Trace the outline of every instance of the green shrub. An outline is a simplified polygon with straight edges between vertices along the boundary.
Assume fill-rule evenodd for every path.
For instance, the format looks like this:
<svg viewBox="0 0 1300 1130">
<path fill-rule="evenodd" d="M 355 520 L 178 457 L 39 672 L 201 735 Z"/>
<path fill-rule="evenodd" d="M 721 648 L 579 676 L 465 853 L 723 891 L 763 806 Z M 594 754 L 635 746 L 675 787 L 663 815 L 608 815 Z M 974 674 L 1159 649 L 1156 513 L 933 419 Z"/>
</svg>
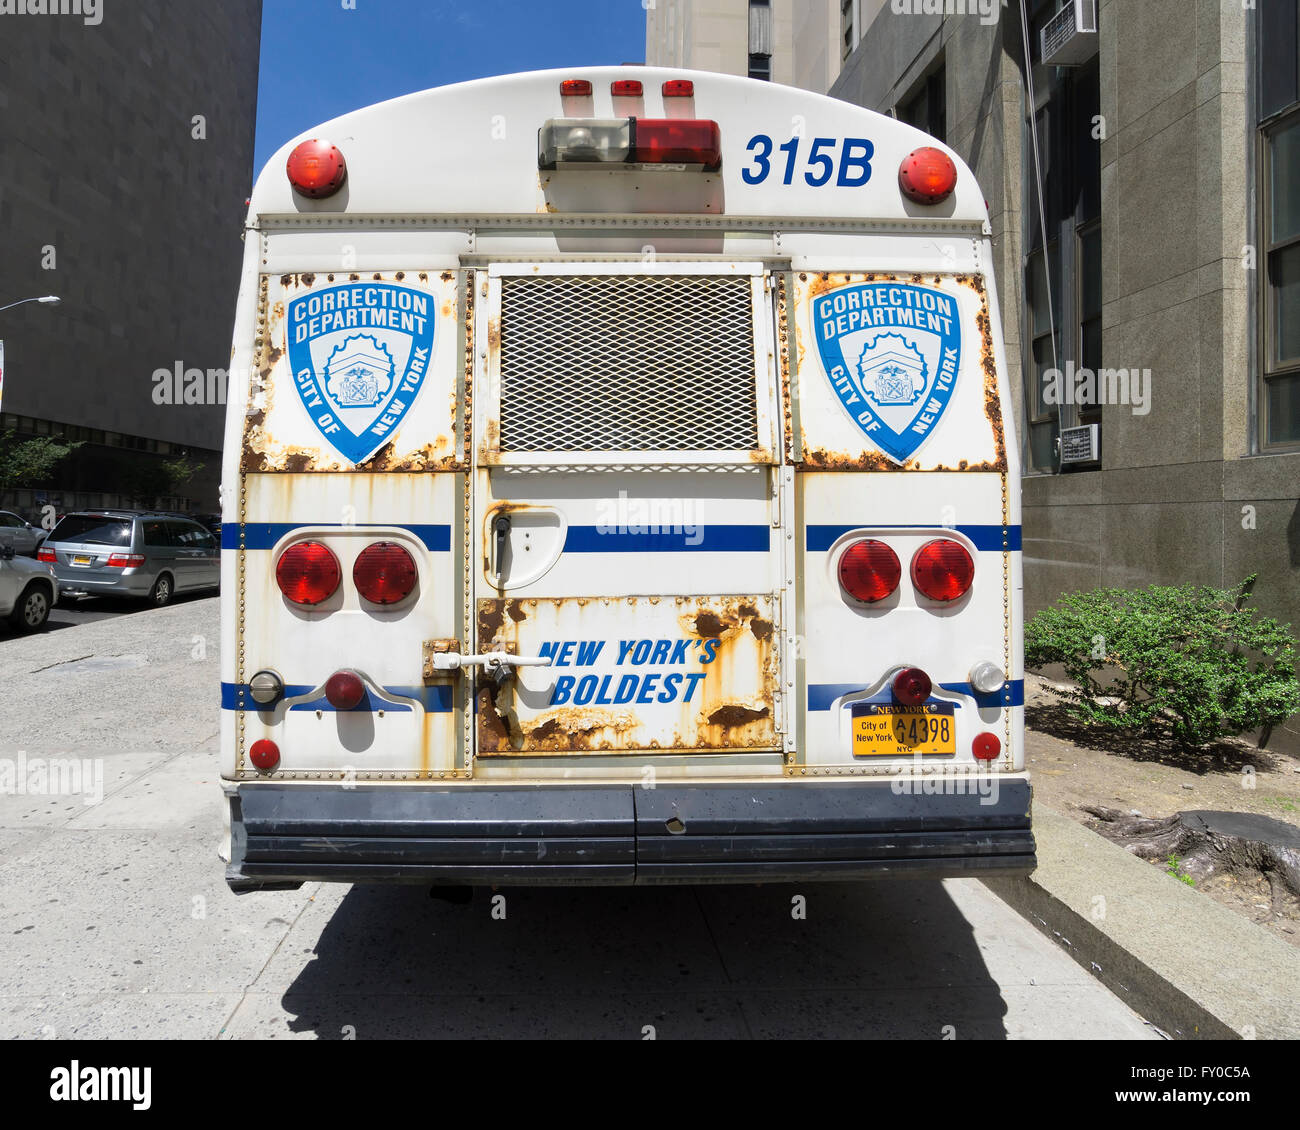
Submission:
<svg viewBox="0 0 1300 1130">
<path fill-rule="evenodd" d="M 1300 709 L 1300 687 L 1296 679 L 1295 644 L 1287 628 L 1245 606 L 1256 579 L 1253 575 L 1233 591 L 1200 587 L 1153 587 L 1137 591 L 1106 589 L 1063 596 L 1055 607 L 1039 612 L 1025 627 L 1025 662 L 1032 669 L 1060 663 L 1075 687 L 1057 692 L 1074 716 L 1087 722 L 1135 732 L 1168 733 L 1182 747 L 1200 747 L 1221 738 L 1276 725 Z"/>
</svg>

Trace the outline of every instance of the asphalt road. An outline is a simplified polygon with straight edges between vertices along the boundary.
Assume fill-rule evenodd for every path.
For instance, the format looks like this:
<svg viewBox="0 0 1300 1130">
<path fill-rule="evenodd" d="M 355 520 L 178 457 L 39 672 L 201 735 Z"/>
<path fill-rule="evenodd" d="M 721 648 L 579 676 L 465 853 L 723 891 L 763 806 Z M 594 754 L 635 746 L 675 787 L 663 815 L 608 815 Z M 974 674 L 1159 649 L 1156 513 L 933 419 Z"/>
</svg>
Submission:
<svg viewBox="0 0 1300 1130">
<path fill-rule="evenodd" d="M 25 638 L 0 637 L 1 772 L 46 759 L 88 759 L 80 793 L 0 795 L 0 930 L 7 957 L 0 972 L 0 1038 L 498 1037 L 646 1037 L 1158 1038 L 1148 1025 L 976 881 L 606 890 L 506 890 L 502 921 L 486 891 L 462 907 L 430 899 L 424 888 L 321 886 L 237 897 L 228 893 L 216 851 L 221 829 L 217 778 L 217 601 L 206 599 Z M 806 905 L 805 919 L 791 914 L 798 895 Z"/>
</svg>

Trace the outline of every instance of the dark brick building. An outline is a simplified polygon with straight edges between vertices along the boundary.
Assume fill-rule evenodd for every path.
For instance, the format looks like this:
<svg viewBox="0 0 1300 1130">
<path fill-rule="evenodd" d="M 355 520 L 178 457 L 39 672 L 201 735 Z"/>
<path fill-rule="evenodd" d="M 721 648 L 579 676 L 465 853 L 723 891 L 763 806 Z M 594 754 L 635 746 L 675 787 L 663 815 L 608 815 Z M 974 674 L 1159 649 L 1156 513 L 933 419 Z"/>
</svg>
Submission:
<svg viewBox="0 0 1300 1130">
<path fill-rule="evenodd" d="M 226 370 L 242 253 L 241 224 L 252 181 L 262 0 L 227 0 L 213 4 L 174 0 L 109 1 L 94 24 L 77 15 L 7 15 L 0 33 L 0 304 L 51 293 L 64 299 L 60 308 L 30 304 L 0 314 L 6 357 L 1 426 L 24 435 L 58 435 L 84 444 L 57 471 L 48 499 L 59 506 L 120 505 L 144 494 L 163 504 L 216 510 L 225 382 L 206 378 L 209 370 Z M 204 403 L 165 403 L 156 371 L 204 370 Z M 31 511 L 44 497 L 0 482 L 0 505 Z M 184 454 L 203 467 L 185 486 L 175 487 L 163 465 Z"/>
</svg>

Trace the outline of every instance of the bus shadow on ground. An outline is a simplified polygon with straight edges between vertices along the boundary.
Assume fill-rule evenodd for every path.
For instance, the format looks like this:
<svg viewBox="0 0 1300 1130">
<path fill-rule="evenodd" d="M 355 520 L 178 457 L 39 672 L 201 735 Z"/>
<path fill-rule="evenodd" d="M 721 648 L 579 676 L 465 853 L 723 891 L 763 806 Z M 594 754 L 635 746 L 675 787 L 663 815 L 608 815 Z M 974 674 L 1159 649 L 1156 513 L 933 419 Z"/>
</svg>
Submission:
<svg viewBox="0 0 1300 1130">
<path fill-rule="evenodd" d="M 281 999 L 289 1030 L 326 1039 L 441 1038 L 786 1038 L 1005 1039 L 1005 1003 L 986 966 L 970 925 L 939 881 L 898 880 L 881 882 L 685 888 L 530 888 L 477 892 L 468 906 L 433 900 L 422 887 L 352 887 L 342 898 L 297 977 Z"/>
</svg>

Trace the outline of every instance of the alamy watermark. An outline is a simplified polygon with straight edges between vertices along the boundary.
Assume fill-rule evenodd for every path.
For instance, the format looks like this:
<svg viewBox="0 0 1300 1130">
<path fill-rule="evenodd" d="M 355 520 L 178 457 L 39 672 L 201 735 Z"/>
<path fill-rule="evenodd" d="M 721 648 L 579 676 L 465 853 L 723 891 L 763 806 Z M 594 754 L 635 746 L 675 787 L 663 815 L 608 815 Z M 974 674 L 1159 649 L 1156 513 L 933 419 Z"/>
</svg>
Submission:
<svg viewBox="0 0 1300 1130">
<path fill-rule="evenodd" d="M 981 22 L 987 26 L 997 23 L 1001 15 L 1002 0 L 890 0 L 890 11 L 896 15 L 978 16 Z"/>
<path fill-rule="evenodd" d="M 1073 361 L 1067 361 L 1064 372 L 1056 368 L 1049 368 L 1043 372 L 1042 398 L 1048 406 L 1067 405 L 1089 406 L 1104 405 L 1129 405 L 1134 416 L 1144 416 L 1151 411 L 1151 369 L 1118 369 L 1102 368 L 1095 371 L 1075 366 Z"/>
<path fill-rule="evenodd" d="M 82 796 L 85 807 L 92 807 L 102 802 L 104 794 L 104 765 L 102 759 L 64 759 L 28 758 L 25 752 L 19 752 L 15 758 L 0 758 L 0 796 Z"/>
<path fill-rule="evenodd" d="M 704 540 L 703 524 L 696 520 L 696 501 L 691 499 L 630 499 L 626 491 L 620 491 L 617 500 L 609 499 L 602 501 L 597 508 L 597 534 L 664 535 L 684 536 L 685 546 L 699 546 Z"/>
<path fill-rule="evenodd" d="M 97 26 L 103 22 L 103 0 L 0 0 L 0 16 L 9 15 L 81 17 L 87 26 Z"/>
</svg>

